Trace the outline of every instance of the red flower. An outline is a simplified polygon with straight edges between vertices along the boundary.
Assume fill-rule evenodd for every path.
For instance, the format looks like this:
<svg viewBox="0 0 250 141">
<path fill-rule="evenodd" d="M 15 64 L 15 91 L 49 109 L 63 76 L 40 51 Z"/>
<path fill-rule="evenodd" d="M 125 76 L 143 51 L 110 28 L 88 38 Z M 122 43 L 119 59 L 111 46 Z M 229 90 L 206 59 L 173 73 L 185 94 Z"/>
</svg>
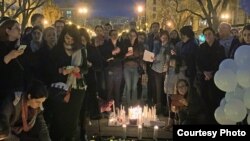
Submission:
<svg viewBox="0 0 250 141">
<path fill-rule="evenodd" d="M 81 77 L 81 75 L 78 71 L 77 73 L 73 73 L 74 76 L 78 79 L 82 78 Z"/>
</svg>

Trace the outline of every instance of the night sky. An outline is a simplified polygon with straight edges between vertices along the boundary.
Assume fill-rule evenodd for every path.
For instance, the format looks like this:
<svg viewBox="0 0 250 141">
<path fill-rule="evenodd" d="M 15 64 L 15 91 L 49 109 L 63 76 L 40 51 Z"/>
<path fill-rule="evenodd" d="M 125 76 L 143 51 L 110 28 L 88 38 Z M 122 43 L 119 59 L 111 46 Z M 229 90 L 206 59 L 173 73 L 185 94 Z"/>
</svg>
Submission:
<svg viewBox="0 0 250 141">
<path fill-rule="evenodd" d="M 146 0 L 88 0 L 92 3 L 90 3 L 91 7 L 91 16 L 99 16 L 106 17 L 121 16 L 132 17 L 136 14 L 134 8 L 135 10 L 135 6 L 139 4 L 144 4 L 143 2 Z M 58 6 L 67 4 L 66 3 L 66 2 L 72 4 L 72 5 L 76 4 L 79 0 L 66 0 L 68 1 L 60 0 L 56 0 L 54 1 L 60 5 Z"/>
</svg>

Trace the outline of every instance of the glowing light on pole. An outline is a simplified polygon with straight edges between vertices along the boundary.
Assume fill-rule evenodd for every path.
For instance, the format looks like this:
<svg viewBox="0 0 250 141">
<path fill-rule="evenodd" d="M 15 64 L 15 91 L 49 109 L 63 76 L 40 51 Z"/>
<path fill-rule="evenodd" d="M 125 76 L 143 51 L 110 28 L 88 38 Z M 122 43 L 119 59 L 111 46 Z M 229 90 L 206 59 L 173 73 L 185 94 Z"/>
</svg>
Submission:
<svg viewBox="0 0 250 141">
<path fill-rule="evenodd" d="M 140 16 L 141 14 L 144 10 L 143 6 L 139 5 L 137 7 L 138 16 L 139 28 L 140 30 L 141 26 L 141 17 Z"/>
<path fill-rule="evenodd" d="M 143 8 L 140 4 L 137 8 L 138 13 L 142 13 L 144 9 Z"/>
<path fill-rule="evenodd" d="M 88 12 L 88 8 L 86 7 L 82 7 L 78 9 L 78 11 L 79 13 L 84 15 L 84 23 L 83 23 L 85 27 L 86 23 L 86 15 Z"/>
</svg>

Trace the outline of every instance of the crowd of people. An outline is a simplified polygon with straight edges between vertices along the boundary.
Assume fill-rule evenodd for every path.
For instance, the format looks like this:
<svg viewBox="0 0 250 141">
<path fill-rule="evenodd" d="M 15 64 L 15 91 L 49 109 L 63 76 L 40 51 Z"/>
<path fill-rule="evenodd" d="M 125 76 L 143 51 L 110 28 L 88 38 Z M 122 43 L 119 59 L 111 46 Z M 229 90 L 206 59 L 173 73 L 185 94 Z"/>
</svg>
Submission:
<svg viewBox="0 0 250 141">
<path fill-rule="evenodd" d="M 110 105 L 110 101 L 117 106 L 124 105 L 128 107 L 140 104 L 152 106 L 156 105 L 157 113 L 168 117 L 165 128 L 170 131 L 173 124 L 217 124 L 214 113 L 225 93 L 215 86 L 213 78 L 222 60 L 228 58 L 233 58 L 234 52 L 239 46 L 250 44 L 250 25 L 246 25 L 241 31 L 234 29 L 227 23 L 221 23 L 218 28 L 218 32 L 208 26 L 202 31 L 206 38 L 205 42 L 201 42 L 197 39 L 191 26 L 184 26 L 179 30 L 168 31 L 161 29 L 159 22 L 153 22 L 148 33 L 136 31 L 136 22 L 130 22 L 130 31 L 122 33 L 119 38 L 118 31 L 109 24 L 95 26 L 96 37 L 90 37 L 86 29 L 67 24 L 64 19 L 59 19 L 51 26 L 44 28 L 43 23 L 44 16 L 40 14 L 33 14 L 31 18 L 32 27 L 26 27 L 21 34 L 20 23 L 13 19 L 7 18 L 1 19 L 0 28 L 0 126 L 0 140 L 13 141 L 36 141 L 77 141 L 86 139 L 86 117 L 93 119 L 101 119 L 101 112 L 109 112 L 110 108 L 104 108 L 100 105 Z M 153 52 L 152 62 L 143 61 L 144 50 Z M 80 127 L 80 134 L 77 132 Z"/>
</svg>

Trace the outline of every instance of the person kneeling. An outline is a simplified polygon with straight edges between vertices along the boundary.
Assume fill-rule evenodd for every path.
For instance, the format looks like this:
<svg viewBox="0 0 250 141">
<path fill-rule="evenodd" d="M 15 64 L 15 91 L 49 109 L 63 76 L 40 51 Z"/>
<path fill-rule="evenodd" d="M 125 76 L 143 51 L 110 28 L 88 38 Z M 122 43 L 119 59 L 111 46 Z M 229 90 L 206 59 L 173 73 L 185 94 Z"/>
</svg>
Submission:
<svg viewBox="0 0 250 141">
<path fill-rule="evenodd" d="M 31 85 L 25 93 L 19 92 L 14 92 L 14 94 L 10 94 L 8 98 L 4 100 L 0 108 L 0 134 L 1 140 L 8 141 L 51 141 L 46 123 L 45 123 L 42 112 L 42 105 L 48 96 L 47 90 L 45 86 L 42 82 L 38 81 L 32 81 Z"/>
</svg>

